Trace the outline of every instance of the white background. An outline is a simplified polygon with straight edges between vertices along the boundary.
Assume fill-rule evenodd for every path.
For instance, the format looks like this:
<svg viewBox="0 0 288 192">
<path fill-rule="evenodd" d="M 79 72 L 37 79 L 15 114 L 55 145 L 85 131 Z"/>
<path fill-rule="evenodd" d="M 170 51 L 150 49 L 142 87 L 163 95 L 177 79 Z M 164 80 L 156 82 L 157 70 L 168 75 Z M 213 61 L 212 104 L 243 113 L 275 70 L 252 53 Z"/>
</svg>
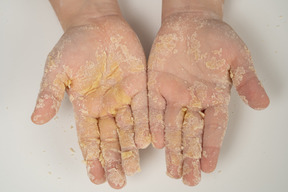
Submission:
<svg viewBox="0 0 288 192">
<path fill-rule="evenodd" d="M 51 50 L 62 34 L 62 30 L 54 13 L 48 1 L 30 0 L 0 0 L 0 7 L 0 177 L 0 192 L 36 191 L 47 192 L 114 192 L 106 183 L 99 186 L 92 184 L 86 176 L 86 172 L 78 145 L 71 104 L 66 96 L 57 117 L 45 125 L 41 126 L 33 125 L 30 120 L 30 115 L 33 110 L 39 87 L 47 54 Z M 211 174 L 203 174 L 201 183 L 195 187 L 187 187 L 179 180 L 172 179 L 165 175 L 164 150 L 156 150 L 151 147 L 141 151 L 141 160 L 142 172 L 128 179 L 128 186 L 118 191 L 133 192 L 157 192 L 161 191 L 170 192 L 180 191 L 215 192 L 256 192 L 287 191 L 288 187 L 288 117 L 286 112 L 288 105 L 288 68 L 287 64 L 288 48 L 288 0 L 226 0 L 224 11 L 224 20 L 234 28 L 247 44 L 251 51 L 259 77 L 262 81 L 270 97 L 271 101 L 269 108 L 263 111 L 254 111 L 241 102 L 234 89 L 232 91 L 229 125 L 216 171 Z M 147 55 L 160 25 L 161 7 L 161 0 L 120 0 L 122 12 L 140 37 Z M 73 153 L 69 148 L 75 149 Z"/>
</svg>

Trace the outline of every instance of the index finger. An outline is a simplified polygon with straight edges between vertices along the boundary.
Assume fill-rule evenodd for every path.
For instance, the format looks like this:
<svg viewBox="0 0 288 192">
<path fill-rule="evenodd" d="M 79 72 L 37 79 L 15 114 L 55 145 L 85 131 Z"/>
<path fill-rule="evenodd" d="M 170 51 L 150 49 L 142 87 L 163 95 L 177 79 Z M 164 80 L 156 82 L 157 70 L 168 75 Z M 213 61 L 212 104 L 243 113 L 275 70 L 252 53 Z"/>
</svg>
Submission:
<svg viewBox="0 0 288 192">
<path fill-rule="evenodd" d="M 208 173 L 214 171 L 216 167 L 220 150 L 224 136 L 226 131 L 228 119 L 228 105 L 224 104 L 220 105 L 219 105 L 207 108 L 205 111 L 204 125 L 203 138 L 203 147 L 201 161 L 201 168 L 203 172 L 207 172 Z"/>
<path fill-rule="evenodd" d="M 92 117 L 88 117 L 78 112 L 75 116 L 79 143 L 84 159 L 86 162 L 88 176 L 93 183 L 98 184 L 104 183 L 106 181 L 105 172 L 101 162 L 100 159 L 102 159 L 100 153 L 101 155 L 100 148 L 100 136 L 99 132 L 97 119 L 96 119 Z"/>
</svg>

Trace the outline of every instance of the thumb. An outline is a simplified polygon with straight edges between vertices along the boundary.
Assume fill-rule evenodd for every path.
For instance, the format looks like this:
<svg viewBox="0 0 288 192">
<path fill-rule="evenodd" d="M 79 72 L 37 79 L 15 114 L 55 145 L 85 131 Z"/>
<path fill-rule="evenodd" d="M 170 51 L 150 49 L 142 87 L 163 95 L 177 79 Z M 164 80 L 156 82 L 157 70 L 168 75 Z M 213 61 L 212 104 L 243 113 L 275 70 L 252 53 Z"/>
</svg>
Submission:
<svg viewBox="0 0 288 192">
<path fill-rule="evenodd" d="M 261 83 L 257 77 L 253 64 L 251 57 L 251 55 L 247 47 L 245 45 L 238 49 L 238 53 L 234 61 L 231 66 L 230 72 L 230 76 L 232 80 L 234 86 L 235 86 L 238 93 L 242 100 L 251 107 L 258 110 L 266 108 L 269 104 L 269 99 Z"/>
<path fill-rule="evenodd" d="M 36 124 L 43 124 L 47 122 L 53 118 L 59 109 L 65 93 L 65 87 L 69 84 L 69 80 L 67 76 L 66 76 L 62 66 L 60 69 L 59 60 L 55 60 L 53 56 L 49 55 L 46 62 L 45 70 L 41 85 L 41 86 L 37 101 L 34 111 L 30 119 Z"/>
</svg>

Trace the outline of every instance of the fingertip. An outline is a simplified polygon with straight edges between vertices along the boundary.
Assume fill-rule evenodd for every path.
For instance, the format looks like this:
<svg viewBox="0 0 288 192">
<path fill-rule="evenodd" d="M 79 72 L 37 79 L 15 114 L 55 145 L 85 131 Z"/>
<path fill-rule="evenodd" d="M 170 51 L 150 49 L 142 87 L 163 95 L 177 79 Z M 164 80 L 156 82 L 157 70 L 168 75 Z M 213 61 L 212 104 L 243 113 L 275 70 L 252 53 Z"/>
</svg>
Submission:
<svg viewBox="0 0 288 192">
<path fill-rule="evenodd" d="M 132 176 L 140 172 L 141 172 L 140 166 L 134 167 L 136 166 L 131 166 L 128 168 L 124 168 L 125 170 L 125 175 L 130 176 Z"/>
<path fill-rule="evenodd" d="M 142 143 L 136 143 L 137 148 L 140 149 L 144 149 L 148 148 L 151 142 L 150 141 L 148 142 L 149 141 Z"/>
<path fill-rule="evenodd" d="M 163 149 L 165 145 L 165 144 L 164 140 L 160 139 L 156 140 L 158 139 L 153 139 L 152 137 L 152 146 L 157 149 Z"/>
<path fill-rule="evenodd" d="M 108 182 L 111 187 L 115 189 L 119 189 L 123 188 L 126 184 L 126 179 L 123 171 L 118 169 L 113 168 L 109 170 L 108 169 L 107 178 Z"/>
<path fill-rule="evenodd" d="M 163 149 L 164 148 L 164 144 L 161 144 L 156 142 L 152 142 L 152 146 L 156 149 Z"/>
<path fill-rule="evenodd" d="M 149 146 L 151 142 L 151 137 L 149 133 L 149 136 L 144 137 L 144 139 L 140 141 L 137 141 L 136 139 L 136 145 L 138 149 L 145 149 Z"/>
<path fill-rule="evenodd" d="M 105 172 L 99 160 L 96 160 L 92 161 L 87 161 L 87 165 L 86 167 L 88 176 L 91 182 L 98 185 L 101 184 L 102 184 L 106 181 Z"/>
<path fill-rule="evenodd" d="M 199 184 L 201 180 L 201 174 L 200 163 L 199 159 L 187 158 L 185 158 L 183 164 L 183 175 L 182 182 L 186 185 L 191 186 L 195 186 Z"/>
<path fill-rule="evenodd" d="M 187 180 L 183 179 L 182 182 L 186 185 L 192 187 L 197 186 L 200 182 L 201 181 L 197 182 L 192 181 L 194 182 L 190 182 Z"/>
<path fill-rule="evenodd" d="M 108 181 L 109 184 L 112 188 L 117 189 L 121 189 L 126 185 L 126 181 L 122 184 L 120 185 L 112 183 Z"/>
<path fill-rule="evenodd" d="M 46 123 L 52 119 L 56 114 L 59 108 L 61 103 L 55 98 L 49 94 L 40 93 L 39 97 L 38 97 L 36 105 L 34 109 L 34 111 L 31 117 L 32 122 L 36 124 L 41 125 Z"/>
<path fill-rule="evenodd" d="M 194 187 L 192 186 L 196 186 L 200 183 L 201 179 L 202 178 L 197 179 L 193 179 L 186 177 L 188 176 L 183 176 L 182 182 L 186 185 L 189 186 Z"/>
<path fill-rule="evenodd" d="M 171 178 L 176 179 L 180 179 L 182 176 L 181 175 L 177 173 L 178 172 L 172 169 L 168 169 L 167 167 L 166 175 L 170 177 Z"/>
<path fill-rule="evenodd" d="M 137 133 L 135 129 L 135 143 L 137 148 L 140 149 L 144 149 L 148 147 L 150 145 L 151 141 L 151 136 L 148 125 L 146 126 L 142 126 L 144 127 L 142 131 L 141 131 L 138 129 Z"/>
<path fill-rule="evenodd" d="M 55 114 L 51 115 L 52 114 L 46 114 L 40 113 L 36 111 L 35 110 L 31 116 L 31 120 L 34 124 L 41 125 L 45 124 L 46 123 L 50 120 L 52 119 Z"/>
<path fill-rule="evenodd" d="M 157 149 L 163 149 L 165 145 L 164 134 L 164 124 L 154 125 L 156 126 L 151 125 L 151 124 L 150 122 L 151 138 L 151 142 L 153 147 Z"/>
<path fill-rule="evenodd" d="M 132 151 L 121 152 L 122 164 L 122 166 L 126 175 L 129 176 L 131 176 L 141 171 L 139 161 L 140 161 L 139 156 L 139 151 L 137 150 L 130 150 Z"/>
<path fill-rule="evenodd" d="M 215 171 L 216 167 L 216 163 L 214 164 L 213 164 L 206 163 L 202 165 L 201 163 L 201 170 L 205 173 L 211 173 Z"/>
<path fill-rule="evenodd" d="M 256 110 L 262 110 L 266 109 L 269 105 L 270 104 L 270 100 L 266 93 L 262 95 L 261 95 L 258 101 L 257 102 L 253 102 L 250 104 L 248 103 L 250 107 L 251 107 Z"/>
<path fill-rule="evenodd" d="M 253 92 L 252 91 L 248 93 L 246 92 L 247 93 L 240 91 L 239 90 L 239 94 L 244 103 L 248 104 L 250 107 L 256 110 L 262 110 L 268 107 L 270 103 L 269 97 L 267 95 L 264 89 L 260 90 Z M 244 95 L 245 93 L 245 97 Z"/>
<path fill-rule="evenodd" d="M 34 111 L 31 116 L 30 118 L 33 123 L 39 125 L 43 124 L 42 120 L 39 120 L 42 116 L 35 113 L 35 111 Z"/>
<path fill-rule="evenodd" d="M 169 152 L 166 147 L 166 174 L 170 177 L 176 179 L 180 179 L 182 176 L 182 170 L 183 172 L 182 165 L 182 154 L 177 153 L 173 152 Z"/>
<path fill-rule="evenodd" d="M 219 156 L 220 149 L 216 148 L 208 147 L 210 148 L 206 147 L 208 148 L 203 148 L 203 151 L 201 159 L 201 170 L 206 173 L 210 173 L 214 171 L 216 168 L 218 160 L 218 156 Z"/>
</svg>

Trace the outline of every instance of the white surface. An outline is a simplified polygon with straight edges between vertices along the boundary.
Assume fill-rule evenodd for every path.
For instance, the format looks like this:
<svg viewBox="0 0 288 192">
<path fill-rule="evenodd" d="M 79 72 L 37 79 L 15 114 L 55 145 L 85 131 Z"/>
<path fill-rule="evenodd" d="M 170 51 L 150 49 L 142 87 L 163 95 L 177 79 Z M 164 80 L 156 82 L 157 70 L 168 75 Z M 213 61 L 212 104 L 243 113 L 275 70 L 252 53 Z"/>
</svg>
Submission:
<svg viewBox="0 0 288 192">
<path fill-rule="evenodd" d="M 42 126 L 33 125 L 30 120 L 30 115 L 33 110 L 38 91 L 46 56 L 61 36 L 62 31 L 55 15 L 48 1 L 25 0 L 0 0 L 0 125 L 1 129 L 0 138 L 0 192 L 36 191 L 49 192 L 93 192 L 107 192 L 116 191 L 109 187 L 107 183 L 99 186 L 92 184 L 86 176 L 86 172 L 77 142 L 73 115 L 71 105 L 66 97 L 56 118 Z M 141 152 L 142 173 L 128 178 L 128 185 L 120 191 L 131 192 L 163 191 L 172 192 L 178 191 L 217 192 L 240 192 L 247 191 L 256 192 L 287 191 L 288 185 L 288 149 L 288 127 L 286 110 L 288 106 L 288 68 L 287 64 L 288 48 L 288 1 L 284 0 L 240 0 L 227 0 L 225 6 L 225 20 L 234 28 L 247 44 L 252 53 L 256 69 L 271 99 L 271 104 L 267 110 L 261 111 L 254 111 L 243 104 L 233 89 L 230 107 L 230 116 L 229 125 L 216 171 L 211 174 L 203 174 L 201 183 L 193 188 L 185 186 L 180 180 L 174 180 L 165 175 L 164 151 L 150 148 Z M 160 25 L 161 5 L 161 0 L 120 0 L 121 8 L 128 21 L 139 35 L 147 54 L 156 33 Z M 74 154 L 69 148 L 75 149 Z"/>
</svg>

